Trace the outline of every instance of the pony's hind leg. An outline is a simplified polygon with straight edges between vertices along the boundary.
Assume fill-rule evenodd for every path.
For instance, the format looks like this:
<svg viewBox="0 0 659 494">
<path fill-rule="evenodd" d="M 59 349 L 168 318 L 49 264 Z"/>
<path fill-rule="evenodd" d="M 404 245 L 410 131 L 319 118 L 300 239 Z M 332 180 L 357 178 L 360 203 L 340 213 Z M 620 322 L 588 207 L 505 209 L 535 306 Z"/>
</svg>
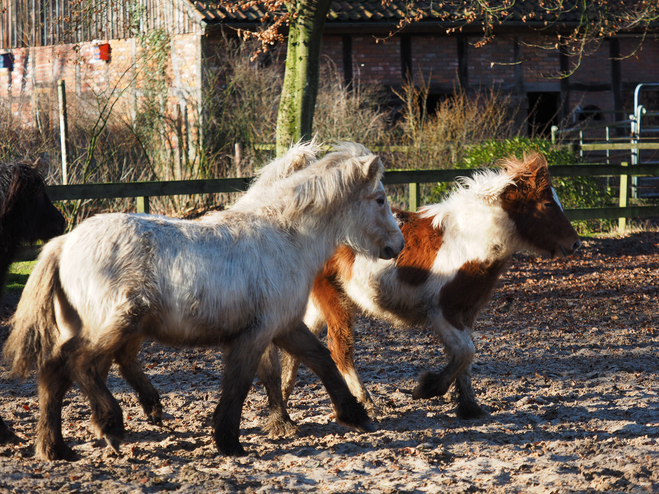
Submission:
<svg viewBox="0 0 659 494">
<path fill-rule="evenodd" d="M 282 368 L 281 374 L 282 388 L 282 393 L 284 401 L 286 404 L 293 391 L 299 369 L 300 363 L 299 359 L 287 352 L 282 352 L 280 364 Z"/>
<path fill-rule="evenodd" d="M 278 346 L 298 358 L 320 378 L 327 390 L 334 407 L 338 422 L 355 428 L 363 432 L 371 432 L 375 429 L 365 409 L 351 393 L 332 359 L 329 351 L 307 328 L 303 322 L 299 323 L 276 337 L 273 341 Z"/>
<path fill-rule="evenodd" d="M 451 325 L 447 320 L 441 316 L 433 321 L 433 329 L 444 345 L 448 359 L 448 363 L 439 373 L 427 371 L 420 375 L 418 384 L 413 391 L 413 399 L 425 399 L 446 394 L 457 377 L 469 369 L 475 353 L 475 349 L 468 328 L 458 329 Z"/>
<path fill-rule="evenodd" d="M 82 393 L 88 398 L 92 413 L 91 421 L 97 432 L 97 437 L 105 439 L 107 443 L 116 453 L 120 454 L 119 447 L 125 434 L 121 407 L 106 386 L 107 372 L 112 362 L 111 356 L 100 352 L 88 352 L 79 355 L 75 367 L 75 380 L 78 384 Z"/>
<path fill-rule="evenodd" d="M 212 422 L 214 430 L 214 438 L 219 451 L 226 456 L 244 456 L 246 453 L 239 440 L 241 414 L 243 405 L 256 374 L 262 356 L 269 342 L 260 340 L 253 335 L 258 335 L 258 328 L 254 328 L 235 338 L 227 348 L 224 357 L 224 372 L 221 396 L 212 418 Z"/>
<path fill-rule="evenodd" d="M 297 431 L 297 427 L 288 414 L 282 392 L 281 373 L 281 366 L 277 348 L 272 343 L 266 350 L 261 358 L 258 369 L 257 374 L 264 386 L 268 397 L 269 416 L 269 420 L 265 428 L 271 437 L 276 437 L 289 435 L 293 434 Z"/>
<path fill-rule="evenodd" d="M 281 356 L 282 376 L 282 391 L 285 402 L 287 402 L 294 388 L 300 364 L 300 359 L 289 353 L 284 351 Z M 316 298 L 312 296 L 308 304 L 307 311 L 304 317 L 304 322 L 308 328 L 317 337 L 326 326 L 325 320 L 316 303 Z"/>
<path fill-rule="evenodd" d="M 66 359 L 61 356 L 57 356 L 46 361 L 39 371 L 37 379 L 40 414 L 36 432 L 35 451 L 37 457 L 43 460 L 51 461 L 56 460 L 74 460 L 78 457 L 73 450 L 65 444 L 62 434 L 61 424 L 62 420 L 62 403 L 67 391 L 71 386 L 72 382 L 68 372 Z"/>
<path fill-rule="evenodd" d="M 123 377 L 133 389 L 137 392 L 139 400 L 149 423 L 156 425 L 162 425 L 163 413 L 163 409 L 158 391 L 153 385 L 143 370 L 137 358 L 141 342 L 140 340 L 132 340 L 122 347 L 115 355 L 115 360 Z"/>
</svg>

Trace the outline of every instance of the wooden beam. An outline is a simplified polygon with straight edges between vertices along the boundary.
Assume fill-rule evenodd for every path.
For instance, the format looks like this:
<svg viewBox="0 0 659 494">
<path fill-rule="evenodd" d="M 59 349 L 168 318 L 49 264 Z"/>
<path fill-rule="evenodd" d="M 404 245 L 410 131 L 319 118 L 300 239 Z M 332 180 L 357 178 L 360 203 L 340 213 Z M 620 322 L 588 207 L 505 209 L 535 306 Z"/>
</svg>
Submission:
<svg viewBox="0 0 659 494">
<path fill-rule="evenodd" d="M 579 147 L 584 151 L 595 151 L 618 150 L 631 150 L 635 149 L 642 150 L 655 150 L 659 149 L 659 143 L 600 143 L 596 144 L 583 144 Z"/>
</svg>

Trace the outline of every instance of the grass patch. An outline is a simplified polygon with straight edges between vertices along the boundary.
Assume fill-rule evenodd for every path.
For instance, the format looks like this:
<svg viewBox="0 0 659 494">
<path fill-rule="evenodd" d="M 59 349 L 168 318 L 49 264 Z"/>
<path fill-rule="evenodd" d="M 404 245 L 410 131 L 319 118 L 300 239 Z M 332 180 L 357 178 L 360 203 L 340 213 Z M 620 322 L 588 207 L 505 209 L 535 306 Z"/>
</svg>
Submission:
<svg viewBox="0 0 659 494">
<path fill-rule="evenodd" d="M 30 274 L 36 265 L 36 260 L 34 261 L 28 261 L 18 262 L 11 264 L 7 277 L 5 289 L 5 293 L 18 292 L 22 291 Z"/>
</svg>

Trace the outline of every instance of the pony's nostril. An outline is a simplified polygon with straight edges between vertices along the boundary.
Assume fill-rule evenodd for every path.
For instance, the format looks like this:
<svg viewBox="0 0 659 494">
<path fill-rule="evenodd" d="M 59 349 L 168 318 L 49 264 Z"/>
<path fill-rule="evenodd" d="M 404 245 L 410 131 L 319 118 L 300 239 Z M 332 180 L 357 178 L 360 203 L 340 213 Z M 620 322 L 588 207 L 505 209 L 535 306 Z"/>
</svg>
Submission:
<svg viewBox="0 0 659 494">
<path fill-rule="evenodd" d="M 575 251 L 579 249 L 583 245 L 581 240 L 579 238 L 572 246 L 572 250 Z"/>
<path fill-rule="evenodd" d="M 392 248 L 388 246 L 386 246 L 383 250 L 384 255 L 387 256 L 384 258 L 390 259 L 394 257 L 395 256 L 394 252 Z"/>
</svg>

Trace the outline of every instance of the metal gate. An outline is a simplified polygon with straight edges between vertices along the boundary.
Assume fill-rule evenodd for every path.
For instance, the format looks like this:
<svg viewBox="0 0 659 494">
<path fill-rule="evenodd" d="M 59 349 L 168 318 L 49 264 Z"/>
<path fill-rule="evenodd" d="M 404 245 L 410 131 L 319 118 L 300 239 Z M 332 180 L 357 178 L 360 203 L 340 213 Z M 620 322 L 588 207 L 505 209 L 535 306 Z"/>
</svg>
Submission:
<svg viewBox="0 0 659 494">
<path fill-rule="evenodd" d="M 659 106 L 651 111 L 643 103 L 643 90 L 650 90 L 659 91 L 659 83 L 641 83 L 636 86 L 634 93 L 634 113 L 629 116 L 631 125 L 631 144 L 646 142 L 656 142 L 659 138 Z M 631 187 L 632 197 L 648 198 L 653 197 L 659 197 L 659 177 L 633 177 Z M 631 165 L 644 164 L 659 164 L 659 157 L 654 150 L 643 150 L 636 148 L 631 149 Z"/>
</svg>

